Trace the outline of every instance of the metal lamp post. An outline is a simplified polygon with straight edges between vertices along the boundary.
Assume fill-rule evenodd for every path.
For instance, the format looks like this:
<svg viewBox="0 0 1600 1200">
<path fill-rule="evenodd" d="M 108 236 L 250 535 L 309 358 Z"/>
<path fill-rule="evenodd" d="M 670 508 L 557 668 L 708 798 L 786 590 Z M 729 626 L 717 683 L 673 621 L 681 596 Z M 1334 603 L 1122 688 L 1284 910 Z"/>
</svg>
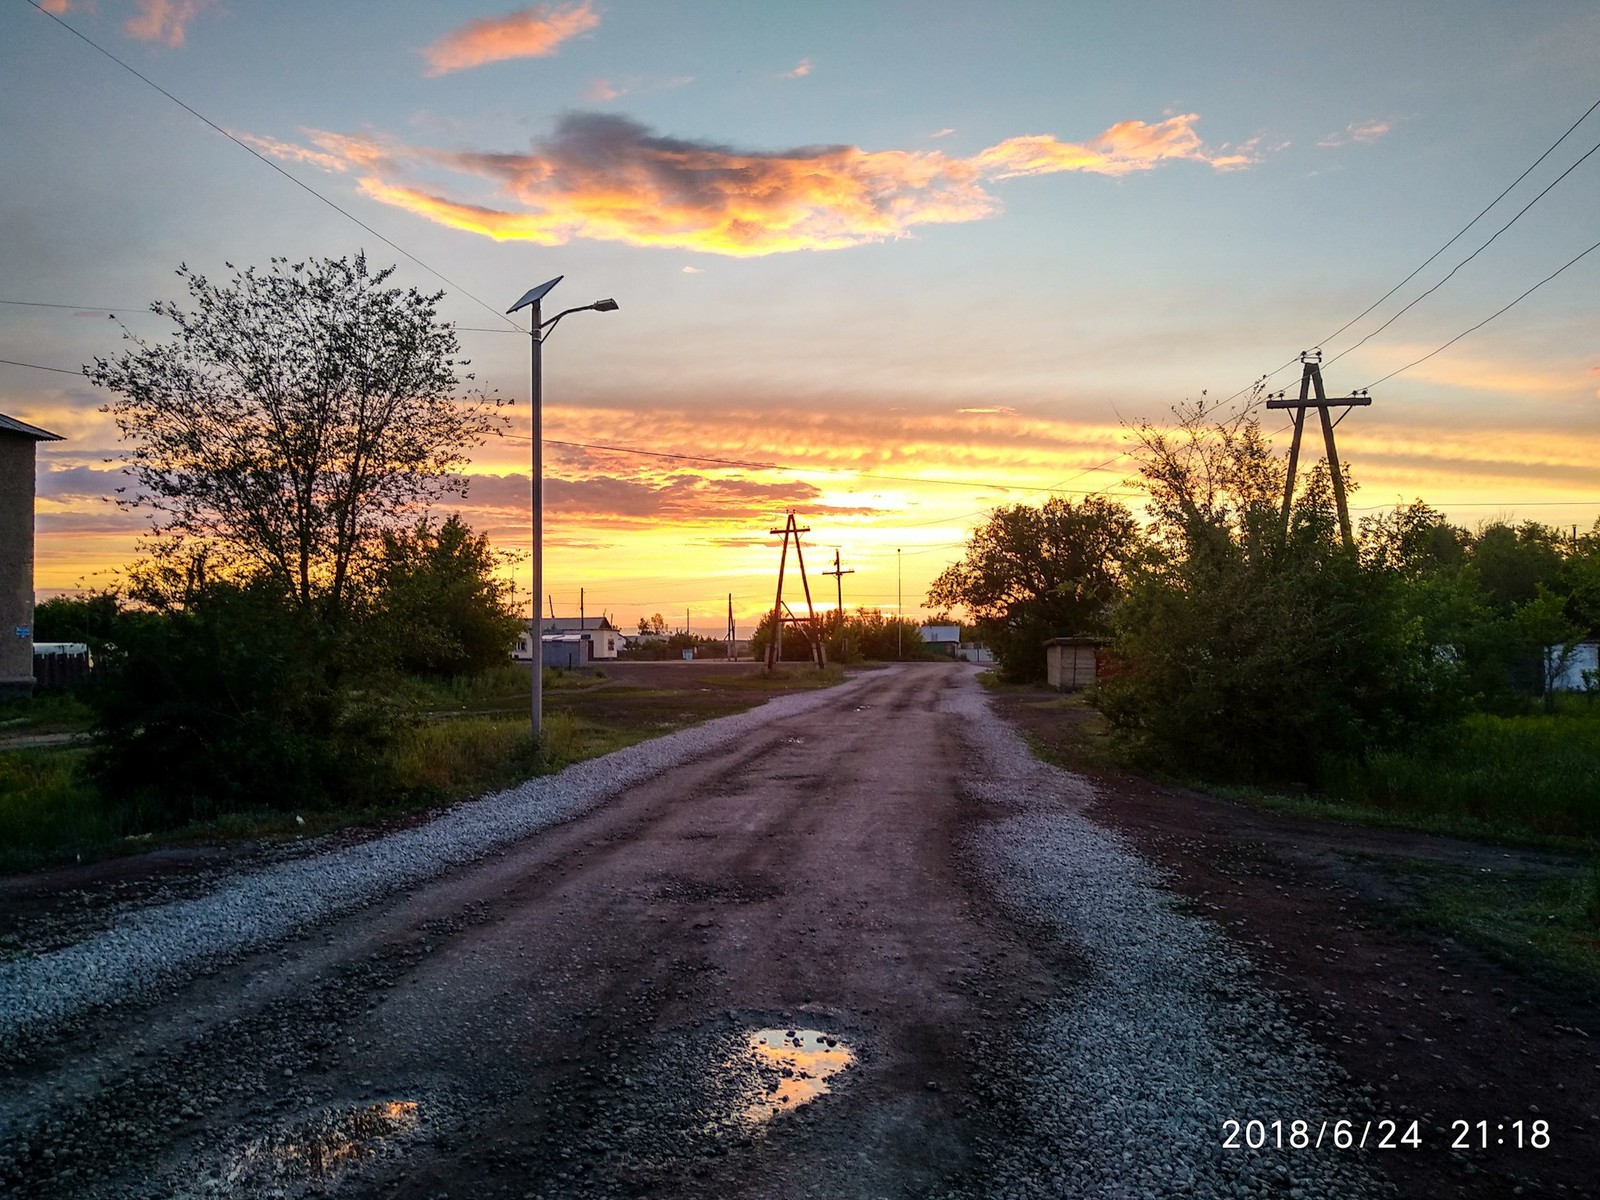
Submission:
<svg viewBox="0 0 1600 1200">
<path fill-rule="evenodd" d="M 542 593 L 542 342 L 559 320 L 573 312 L 591 310 L 604 312 L 617 310 L 619 306 L 614 299 L 602 299 L 591 304 L 564 310 L 548 320 L 542 320 L 542 300 L 565 277 L 559 276 L 527 291 L 506 313 L 512 314 L 531 306 L 531 456 L 532 622 L 530 626 L 531 646 L 531 728 L 536 739 L 542 734 L 542 641 L 539 597 Z"/>
</svg>

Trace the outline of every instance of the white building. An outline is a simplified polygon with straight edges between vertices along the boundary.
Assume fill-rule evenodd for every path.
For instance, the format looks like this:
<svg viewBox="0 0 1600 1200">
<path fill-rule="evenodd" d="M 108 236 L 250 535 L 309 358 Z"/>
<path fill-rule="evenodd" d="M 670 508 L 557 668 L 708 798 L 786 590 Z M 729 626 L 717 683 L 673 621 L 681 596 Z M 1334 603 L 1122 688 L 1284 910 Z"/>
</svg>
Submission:
<svg viewBox="0 0 1600 1200">
<path fill-rule="evenodd" d="M 567 617 L 545 618 L 542 623 L 541 638 L 547 645 L 553 642 L 564 643 L 576 639 L 583 644 L 581 658 L 583 662 L 615 659 L 624 643 L 622 632 L 603 615 L 595 617 Z M 532 658 L 530 633 L 526 630 L 519 634 L 512 656 L 517 661 L 528 661 Z M 563 660 L 571 656 L 563 650 L 562 655 Z"/>
</svg>

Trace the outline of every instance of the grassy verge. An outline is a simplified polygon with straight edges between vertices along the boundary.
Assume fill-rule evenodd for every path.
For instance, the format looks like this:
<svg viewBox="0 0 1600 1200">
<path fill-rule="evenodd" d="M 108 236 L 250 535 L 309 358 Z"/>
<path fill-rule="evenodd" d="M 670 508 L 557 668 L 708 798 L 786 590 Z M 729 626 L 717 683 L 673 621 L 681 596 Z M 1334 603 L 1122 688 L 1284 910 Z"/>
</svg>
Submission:
<svg viewBox="0 0 1600 1200">
<path fill-rule="evenodd" d="M 1508 717 L 1473 715 L 1459 729 L 1424 751 L 1374 753 L 1365 764 L 1342 764 L 1331 771 L 1326 791 L 1336 799 L 1379 811 L 1459 822 L 1462 826 L 1520 830 L 1533 836 L 1600 840 L 1600 717 L 1587 713 Z"/>
<path fill-rule="evenodd" d="M 625 683 L 596 672 L 544 672 L 543 745 L 535 744 L 529 725 L 529 676 L 526 668 L 508 667 L 466 680 L 412 684 L 412 705 L 428 718 L 398 732 L 384 755 L 394 786 L 390 801 L 373 808 L 310 808 L 273 812 L 237 812 L 175 830 L 149 833 L 131 829 L 115 802 L 101 797 L 82 771 L 90 750 L 76 746 L 0 751 L 0 870 L 15 871 L 173 844 L 291 838 L 397 819 L 449 802 L 489 792 L 701 722 L 748 709 L 777 694 L 829 686 L 843 681 L 843 670 L 783 669 L 768 673 L 753 665 L 750 671 L 688 682 L 664 675 L 663 685 Z M 86 711 L 74 704 L 23 717 L 86 727 Z"/>
<path fill-rule="evenodd" d="M 1600 859 L 1585 871 L 1470 868 L 1411 858 L 1371 863 L 1408 894 L 1411 902 L 1387 907 L 1390 922 L 1399 928 L 1429 936 L 1445 935 L 1481 951 L 1504 965 L 1543 984 L 1590 997 L 1600 988 Z"/>
<path fill-rule="evenodd" d="M 0 702 L 0 737 L 10 736 L 84 732 L 90 728 L 94 714 L 71 691 L 40 692 L 30 700 Z"/>
<path fill-rule="evenodd" d="M 1253 808 L 1313 820 L 1398 829 L 1560 852 L 1537 868 L 1462 867 L 1458 863 L 1362 854 L 1357 858 L 1407 898 L 1379 909 L 1395 927 L 1427 938 L 1452 937 L 1525 975 L 1568 991 L 1600 988 L 1600 839 L 1586 832 L 1600 803 L 1600 784 L 1593 782 L 1596 721 L 1587 706 L 1548 716 L 1471 718 L 1458 737 L 1441 740 L 1427 756 L 1373 756 L 1366 779 L 1382 781 L 1379 787 L 1351 788 L 1359 797 L 1287 795 L 1217 785 L 1134 766 L 1123 755 L 1114 735 L 1083 694 L 1062 695 L 1037 686 L 1008 685 L 985 679 L 1001 709 L 1014 719 L 1037 757 L 1068 769 L 1126 769 L 1242 802 Z"/>
</svg>

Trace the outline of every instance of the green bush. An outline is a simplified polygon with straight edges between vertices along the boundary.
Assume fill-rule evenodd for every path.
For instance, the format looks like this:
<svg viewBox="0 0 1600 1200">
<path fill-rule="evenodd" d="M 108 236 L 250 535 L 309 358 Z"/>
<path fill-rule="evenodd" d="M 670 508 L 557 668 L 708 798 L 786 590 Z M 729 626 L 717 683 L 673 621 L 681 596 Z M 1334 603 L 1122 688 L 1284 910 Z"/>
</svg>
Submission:
<svg viewBox="0 0 1600 1200">
<path fill-rule="evenodd" d="M 1383 750 L 1360 759 L 1346 758 L 1332 765 L 1325 784 L 1330 795 L 1369 806 L 1403 812 L 1449 815 L 1496 827 L 1521 829 L 1544 835 L 1600 838 L 1600 717 L 1524 716 L 1510 718 L 1474 713 L 1433 738 L 1412 747 Z"/>
<path fill-rule="evenodd" d="M 98 747 L 92 766 L 98 785 L 144 829 L 166 828 L 230 811 L 369 804 L 390 788 L 382 752 L 410 718 L 391 680 L 372 668 L 360 636 L 344 637 L 293 605 L 270 583 L 260 580 L 248 584 L 209 583 L 131 637 L 116 668 L 102 673 L 86 695 L 97 714 Z"/>
</svg>

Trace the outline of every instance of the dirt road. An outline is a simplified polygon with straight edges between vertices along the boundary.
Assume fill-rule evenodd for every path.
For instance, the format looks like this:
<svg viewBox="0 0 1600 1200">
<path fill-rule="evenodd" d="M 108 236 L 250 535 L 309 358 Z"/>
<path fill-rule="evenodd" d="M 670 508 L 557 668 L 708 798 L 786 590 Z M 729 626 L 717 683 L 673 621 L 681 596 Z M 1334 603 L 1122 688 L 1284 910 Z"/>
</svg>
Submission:
<svg viewBox="0 0 1600 1200">
<path fill-rule="evenodd" d="M 950 674 L 939 669 L 881 678 L 854 696 L 630 791 L 593 814 L 387 903 L 196 979 L 144 1011 L 110 1013 L 65 1042 L 42 1045 L 6 1068 L 5 1082 L 46 1102 L 48 1125 L 18 1132 L 15 1195 L 228 1194 L 452 1195 L 882 1195 L 916 1193 L 966 1171 L 975 1115 L 966 1076 L 976 1039 L 1000 1039 L 1026 999 L 1051 987 L 1051 971 L 964 881 L 953 851 L 962 821 L 960 738 L 935 701 Z M 754 1064 L 729 1067 L 749 1030 L 826 1032 L 857 1057 L 833 1096 L 770 1123 L 742 1116 L 766 1095 L 773 1073 Z"/>
<path fill-rule="evenodd" d="M 1298 1030 L 1273 1009 L 1240 1001 L 1232 965 L 1168 985 L 1182 964 L 1147 971 L 1139 993 L 1097 995 L 1089 975 L 1116 979 L 1097 962 L 1093 930 L 1076 939 L 1005 892 L 976 836 L 993 825 L 1028 843 L 1013 791 L 1091 840 L 1080 786 L 1033 763 L 998 788 L 973 730 L 987 719 L 966 667 L 880 671 L 816 706 L 625 791 L 591 813 L 277 945 L 178 979 L 155 1000 L 101 1009 L 16 1049 L 0 1067 L 0 1183 L 15 1197 L 233 1196 L 554 1197 L 838 1197 L 1290 1194 L 1310 1157 L 1228 1158 L 1207 1115 L 1203 1153 L 1170 1120 L 1128 1129 L 1085 1184 L 1064 1145 L 1108 1134 L 1084 1118 L 1039 1080 L 1088 1076 L 1096 1062 L 1063 1062 L 1054 1047 L 1081 1044 L 1087 1022 L 1070 1005 L 1094 1002 L 1103 1017 L 1146 1013 L 1136 1028 L 1113 1029 L 1106 1061 L 1152 1063 L 1102 1090 L 1182 1098 L 1186 1082 L 1157 1077 L 1163 1058 L 1210 1060 L 1213 1074 L 1265 1071 L 1262 1095 L 1294 1098 L 1301 1074 L 1332 1111 L 1361 1117 L 1359 1087 L 1339 1092 Z M 1147 883 L 1141 909 L 1115 897 L 1144 953 L 1200 919 L 1168 913 Z M 1388 1184 L 1359 1167 L 1333 1195 L 1388 1195 Z M 1167 1029 L 1158 992 L 1182 985 L 1175 1011 L 1201 1032 Z M 1244 1050 L 1214 1029 L 1229 1011 L 1256 1041 Z"/>
</svg>

